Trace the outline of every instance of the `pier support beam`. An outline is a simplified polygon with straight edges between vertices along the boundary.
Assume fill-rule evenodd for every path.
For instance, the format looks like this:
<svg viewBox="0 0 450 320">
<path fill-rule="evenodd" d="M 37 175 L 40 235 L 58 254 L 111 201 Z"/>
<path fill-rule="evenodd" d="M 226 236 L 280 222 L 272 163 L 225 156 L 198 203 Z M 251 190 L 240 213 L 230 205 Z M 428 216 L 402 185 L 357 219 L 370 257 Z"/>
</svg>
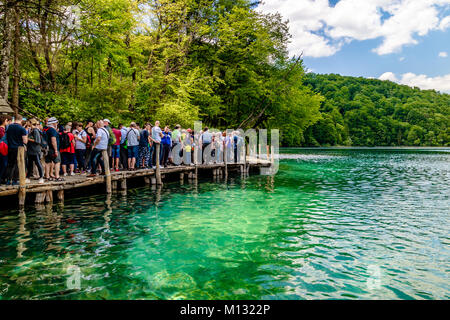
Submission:
<svg viewBox="0 0 450 320">
<path fill-rule="evenodd" d="M 121 181 L 121 191 L 122 195 L 126 195 L 127 193 L 127 181 L 124 177 Z"/>
<path fill-rule="evenodd" d="M 36 195 L 35 202 L 36 206 L 42 205 L 45 201 L 46 193 L 44 192 L 39 192 L 41 193 L 36 193 Z"/>
<path fill-rule="evenodd" d="M 19 191 L 18 195 L 19 199 L 19 207 L 21 207 L 25 205 L 26 193 L 26 182 L 25 161 L 25 152 L 24 147 L 19 147 L 18 150 L 17 159 L 17 163 L 19 171 Z"/>
<path fill-rule="evenodd" d="M 52 190 L 48 190 L 47 192 L 46 190 L 45 197 L 45 201 L 48 203 L 52 203 L 53 201 L 53 192 Z"/>
<path fill-rule="evenodd" d="M 118 187 L 118 181 L 116 180 L 114 181 L 112 181 L 112 190 L 113 192 L 117 191 Z"/>
<path fill-rule="evenodd" d="M 156 156 L 155 154 L 156 160 L 156 184 L 158 185 L 162 185 L 161 173 L 160 170 L 160 147 L 161 147 L 160 143 L 157 143 L 156 146 Z"/>
<path fill-rule="evenodd" d="M 102 153 L 102 157 L 104 162 L 105 170 L 106 190 L 107 194 L 111 194 L 112 192 L 112 183 L 110 167 L 109 162 L 109 158 L 108 154 L 106 150 L 103 150 Z"/>
<path fill-rule="evenodd" d="M 151 184 L 150 177 L 144 177 L 144 181 L 145 185 L 149 186 Z"/>
<path fill-rule="evenodd" d="M 65 201 L 64 200 L 64 190 L 58 190 L 57 195 L 57 199 L 61 202 Z"/>
</svg>

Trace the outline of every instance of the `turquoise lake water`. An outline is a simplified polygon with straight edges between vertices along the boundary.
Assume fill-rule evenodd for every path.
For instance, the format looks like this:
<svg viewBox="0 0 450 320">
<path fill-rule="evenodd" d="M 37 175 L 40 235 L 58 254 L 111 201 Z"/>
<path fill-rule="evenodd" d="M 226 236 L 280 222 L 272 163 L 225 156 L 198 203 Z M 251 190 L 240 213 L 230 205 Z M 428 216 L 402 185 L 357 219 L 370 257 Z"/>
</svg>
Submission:
<svg viewBox="0 0 450 320">
<path fill-rule="evenodd" d="M 274 177 L 253 175 L 244 179 L 236 176 L 219 183 L 205 179 L 196 184 L 167 183 L 160 191 L 147 188 L 130 189 L 127 196 L 113 195 L 110 200 L 103 194 L 66 199 L 64 206 L 55 204 L 38 210 L 29 206 L 23 211 L 12 210 L 0 211 L 0 299 L 450 299 L 450 149 L 422 150 L 284 149 L 278 174 Z"/>
</svg>

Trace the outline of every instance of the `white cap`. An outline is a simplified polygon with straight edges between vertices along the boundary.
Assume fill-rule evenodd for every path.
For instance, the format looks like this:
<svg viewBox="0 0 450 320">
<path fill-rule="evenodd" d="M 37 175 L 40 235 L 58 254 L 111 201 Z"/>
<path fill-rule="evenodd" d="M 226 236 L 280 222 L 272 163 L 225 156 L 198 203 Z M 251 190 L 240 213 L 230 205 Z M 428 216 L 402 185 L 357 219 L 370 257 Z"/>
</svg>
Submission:
<svg viewBox="0 0 450 320">
<path fill-rule="evenodd" d="M 109 119 L 104 119 L 103 122 L 108 122 L 110 124 L 111 123 Z"/>
</svg>

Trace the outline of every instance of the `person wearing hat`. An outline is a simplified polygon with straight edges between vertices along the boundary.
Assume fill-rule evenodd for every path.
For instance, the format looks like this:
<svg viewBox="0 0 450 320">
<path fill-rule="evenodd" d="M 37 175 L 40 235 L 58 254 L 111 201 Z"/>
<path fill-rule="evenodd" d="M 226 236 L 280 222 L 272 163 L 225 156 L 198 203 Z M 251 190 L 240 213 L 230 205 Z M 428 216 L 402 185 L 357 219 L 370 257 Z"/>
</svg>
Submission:
<svg viewBox="0 0 450 320">
<path fill-rule="evenodd" d="M 43 175 L 44 176 L 43 168 L 40 160 L 41 156 L 41 145 L 42 141 L 41 134 L 37 127 L 39 123 L 35 118 L 30 120 L 30 127 L 31 125 L 30 131 L 28 135 L 27 154 L 27 178 L 32 178 L 35 164 L 37 168 L 39 175 L 39 185 L 44 183 Z"/>
<path fill-rule="evenodd" d="M 59 151 L 60 141 L 60 136 L 57 130 L 58 126 L 58 120 L 54 117 L 48 118 L 47 124 L 46 133 L 49 150 L 45 158 L 45 178 L 49 181 L 64 181 L 64 179 L 60 178 L 60 174 L 61 156 Z"/>
<path fill-rule="evenodd" d="M 7 184 L 18 185 L 18 177 L 19 173 L 17 161 L 18 148 L 23 146 L 28 143 L 28 137 L 27 133 L 25 129 L 22 125 L 22 119 L 23 119 L 21 115 L 17 115 L 14 122 L 7 127 L 6 134 L 8 146 L 8 162 L 6 170 Z"/>
</svg>

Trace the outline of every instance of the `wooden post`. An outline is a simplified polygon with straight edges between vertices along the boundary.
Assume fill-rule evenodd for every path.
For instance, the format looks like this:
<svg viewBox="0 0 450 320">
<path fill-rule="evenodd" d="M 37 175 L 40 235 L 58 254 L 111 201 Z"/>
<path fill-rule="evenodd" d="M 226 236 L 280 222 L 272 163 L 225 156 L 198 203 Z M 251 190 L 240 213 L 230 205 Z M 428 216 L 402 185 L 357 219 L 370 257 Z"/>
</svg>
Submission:
<svg viewBox="0 0 450 320">
<path fill-rule="evenodd" d="M 146 184 L 147 186 L 150 185 L 150 178 L 148 177 L 144 177 L 145 186 Z"/>
<path fill-rule="evenodd" d="M 160 143 L 157 143 L 156 146 L 156 156 L 155 154 L 156 160 L 156 184 L 158 185 L 162 185 L 161 175 L 160 168 Z"/>
<path fill-rule="evenodd" d="M 52 203 L 53 201 L 53 192 L 52 190 L 48 190 L 47 192 L 46 190 L 46 197 L 45 195 L 46 200 L 48 203 Z"/>
<path fill-rule="evenodd" d="M 25 161 L 25 151 L 23 146 L 18 148 L 17 161 L 17 163 L 19 171 L 19 194 L 18 192 L 19 200 L 19 206 L 23 206 L 25 205 L 26 193 L 26 182 Z"/>
<path fill-rule="evenodd" d="M 121 190 L 126 192 L 127 188 L 127 181 L 124 177 L 121 181 Z"/>
<path fill-rule="evenodd" d="M 109 163 L 109 159 L 108 155 L 107 150 L 103 150 L 102 153 L 102 157 L 104 162 L 105 170 L 106 190 L 107 194 L 111 194 L 112 192 L 112 181 L 110 168 Z"/>
<path fill-rule="evenodd" d="M 112 182 L 112 188 L 113 192 L 116 191 L 117 191 L 118 187 L 118 182 L 119 181 L 115 180 L 113 181 Z"/>
<path fill-rule="evenodd" d="M 183 184 L 184 182 L 184 175 L 186 175 L 182 172 L 181 174 L 180 172 L 180 183 Z"/>
<path fill-rule="evenodd" d="M 39 192 L 41 193 L 36 193 L 35 204 L 38 205 L 39 205 L 45 202 L 46 193 L 44 192 Z"/>
<path fill-rule="evenodd" d="M 225 179 L 227 179 L 228 175 L 228 168 L 227 164 L 228 160 L 227 157 L 228 159 L 227 144 L 225 140 L 224 147 L 224 157 L 223 155 L 224 161 L 224 167 L 225 165 L 224 169 Z"/>
<path fill-rule="evenodd" d="M 57 195 L 58 200 L 61 202 L 65 201 L 64 200 L 64 190 L 62 189 L 63 190 L 58 190 Z"/>
</svg>

